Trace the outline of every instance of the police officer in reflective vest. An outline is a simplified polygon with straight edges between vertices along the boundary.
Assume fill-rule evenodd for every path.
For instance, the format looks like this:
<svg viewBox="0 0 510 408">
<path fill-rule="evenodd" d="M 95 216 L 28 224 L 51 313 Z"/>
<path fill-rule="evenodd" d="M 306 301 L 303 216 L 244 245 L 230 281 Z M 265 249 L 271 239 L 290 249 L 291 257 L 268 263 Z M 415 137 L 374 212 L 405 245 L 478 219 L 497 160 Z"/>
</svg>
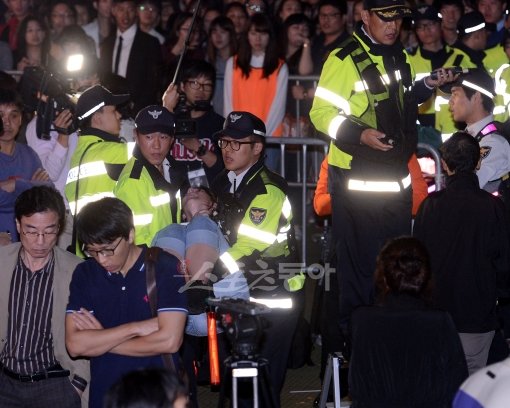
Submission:
<svg viewBox="0 0 510 408">
<path fill-rule="evenodd" d="M 288 357 L 297 320 L 298 308 L 294 291 L 299 289 L 299 276 L 291 277 L 300 269 L 294 256 L 295 245 L 292 241 L 292 210 L 287 194 L 287 183 L 283 178 L 267 169 L 264 164 L 265 126 L 262 120 L 250 113 L 241 111 L 234 111 L 227 116 L 223 129 L 216 135 L 226 168 L 219 174 L 212 186 L 213 191 L 218 195 L 218 203 L 223 230 L 229 232 L 228 239 L 231 247 L 219 257 L 217 268 L 222 278 L 228 280 L 228 276 L 242 270 L 250 286 L 250 300 L 270 306 L 273 312 L 266 316 L 271 326 L 265 330 L 261 348 L 261 356 L 269 360 L 269 371 L 273 397 L 279 408 L 279 394 L 284 382 Z M 221 211 L 228 213 L 222 216 Z M 282 273 L 285 269 L 289 273 Z"/>
<path fill-rule="evenodd" d="M 351 312 L 355 307 L 372 303 L 374 295 L 373 280 L 377 253 L 388 238 L 411 234 L 411 214 L 412 202 L 411 179 L 406 165 L 417 146 L 417 101 L 430 96 L 433 88 L 453 79 L 453 74 L 440 68 L 437 82 L 429 77 L 415 83 L 408 57 L 399 42 L 399 33 L 403 17 L 412 15 L 403 0 L 365 0 L 362 15 L 363 25 L 338 49 L 333 51 L 324 65 L 310 114 L 312 121 L 318 130 L 329 135 L 332 139 L 328 159 L 328 186 L 332 199 L 333 241 L 336 246 L 337 265 L 336 270 L 340 296 L 339 311 L 325 311 L 346 330 Z"/>
<path fill-rule="evenodd" d="M 175 124 L 175 116 L 164 107 L 156 105 L 149 105 L 138 112 L 135 121 L 135 134 L 136 146 L 133 152 L 133 156 L 125 166 L 114 189 L 114 194 L 128 205 L 133 212 L 135 229 L 135 243 L 150 245 L 157 232 L 172 223 L 180 222 L 181 198 L 180 189 L 187 181 L 185 169 L 173 160 L 170 162 L 167 157 L 174 142 Z"/>
<path fill-rule="evenodd" d="M 114 95 L 107 89 L 99 85 L 95 85 L 83 92 L 78 100 L 75 113 L 79 123 L 80 131 L 77 146 L 71 159 L 70 166 L 65 188 L 65 194 L 69 204 L 71 212 L 75 217 L 87 202 L 96 201 L 107 196 L 113 196 L 113 190 L 117 179 L 130 156 L 134 144 L 121 143 L 119 137 L 121 116 L 115 107 L 129 101 L 129 95 Z M 75 233 L 72 246 L 76 244 Z M 81 252 L 77 248 L 77 253 Z"/>
</svg>

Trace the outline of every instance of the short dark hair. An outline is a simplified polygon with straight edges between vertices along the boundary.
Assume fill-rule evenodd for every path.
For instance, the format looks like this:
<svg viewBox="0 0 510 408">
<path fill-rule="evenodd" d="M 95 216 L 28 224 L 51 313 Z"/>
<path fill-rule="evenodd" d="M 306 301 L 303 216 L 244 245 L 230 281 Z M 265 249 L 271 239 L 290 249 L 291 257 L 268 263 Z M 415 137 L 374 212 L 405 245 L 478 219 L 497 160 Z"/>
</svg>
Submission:
<svg viewBox="0 0 510 408">
<path fill-rule="evenodd" d="M 473 136 L 464 131 L 460 131 L 455 133 L 439 147 L 442 158 L 452 172 L 461 173 L 471 173 L 475 171 L 480 158 L 480 148 L 479 144 Z"/>
<path fill-rule="evenodd" d="M 486 112 L 492 113 L 495 105 L 494 100 L 486 95 L 480 92 L 483 107 Z M 464 86 L 462 86 L 467 98 L 471 99 L 475 93 L 480 91 Z"/>
<path fill-rule="evenodd" d="M 76 226 L 78 239 L 82 245 L 99 244 L 108 244 L 121 237 L 127 240 L 131 231 L 134 227 L 133 215 L 131 209 L 122 201 L 116 198 L 110 197 L 106 197 L 94 202 L 89 203 L 82 208 L 77 217 L 76 222 Z"/>
<path fill-rule="evenodd" d="M 29 217 L 37 213 L 42 213 L 52 211 L 58 215 L 59 230 L 60 232 L 64 231 L 66 210 L 62 195 L 54 188 L 49 186 L 35 186 L 21 193 L 16 199 L 14 208 L 17 221 L 20 222 L 22 217 Z"/>
<path fill-rule="evenodd" d="M 418 239 L 411 237 L 400 237 L 388 241 L 381 250 L 377 258 L 375 279 L 381 301 L 389 293 L 393 293 L 400 294 L 405 293 L 420 297 L 426 298 L 430 295 L 431 274 L 429 256 L 426 248 Z"/>
<path fill-rule="evenodd" d="M 339 11 L 343 16 L 347 15 L 348 9 L 347 2 L 344 0 L 321 0 L 317 6 L 317 10 L 319 10 L 324 6 L 331 6 L 339 10 Z"/>
<path fill-rule="evenodd" d="M 215 84 L 216 78 L 216 70 L 214 66 L 208 62 L 203 60 L 195 60 L 197 61 L 188 62 L 184 69 L 182 74 L 181 81 L 185 81 L 191 78 L 196 78 L 202 76 L 214 82 Z"/>
<path fill-rule="evenodd" d="M 105 408 L 135 408 L 139 407 L 150 408 L 173 407 L 176 399 L 188 396 L 187 388 L 181 379 L 174 373 L 162 368 L 149 368 L 130 372 L 124 376 L 110 388 L 105 398 Z"/>
<path fill-rule="evenodd" d="M 14 90 L 10 89 L 0 89 L 0 105 L 15 105 L 22 113 L 23 111 L 23 103 L 21 98 L 18 92 Z"/>
</svg>

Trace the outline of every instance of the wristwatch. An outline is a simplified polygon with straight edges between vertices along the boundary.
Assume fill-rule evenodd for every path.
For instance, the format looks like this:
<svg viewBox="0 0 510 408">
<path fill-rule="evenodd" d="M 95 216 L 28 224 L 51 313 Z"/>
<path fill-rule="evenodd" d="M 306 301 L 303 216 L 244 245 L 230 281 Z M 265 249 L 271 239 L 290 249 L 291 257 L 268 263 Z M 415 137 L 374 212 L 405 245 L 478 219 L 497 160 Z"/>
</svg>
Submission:
<svg viewBox="0 0 510 408">
<path fill-rule="evenodd" d="M 202 144 L 200 146 L 195 153 L 197 157 L 201 157 L 205 155 L 207 153 L 207 149 L 206 145 Z"/>
</svg>

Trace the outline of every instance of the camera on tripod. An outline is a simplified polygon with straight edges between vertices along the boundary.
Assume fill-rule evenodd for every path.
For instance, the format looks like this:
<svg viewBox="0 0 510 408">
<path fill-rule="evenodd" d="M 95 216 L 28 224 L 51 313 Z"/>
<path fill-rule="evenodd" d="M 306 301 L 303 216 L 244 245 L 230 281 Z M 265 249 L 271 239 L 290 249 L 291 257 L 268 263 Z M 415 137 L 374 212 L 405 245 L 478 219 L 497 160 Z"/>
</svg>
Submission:
<svg viewBox="0 0 510 408">
<path fill-rule="evenodd" d="M 259 353 L 259 345 L 264 329 L 269 326 L 262 316 L 271 312 L 271 309 L 264 305 L 247 301 L 242 299 L 224 298 L 217 299 L 213 298 L 208 298 L 207 302 L 221 319 L 221 323 L 225 331 L 225 333 L 232 345 L 232 351 L 234 358 L 243 359 L 250 359 L 256 357 Z"/>
<path fill-rule="evenodd" d="M 76 104 L 79 94 L 73 87 L 73 83 L 76 78 L 84 73 L 84 58 L 82 54 L 71 55 L 67 58 L 65 68 L 58 69 L 58 72 L 45 69 L 41 67 L 29 67 L 25 68 L 21 81 L 21 93 L 25 104 L 29 110 L 37 112 L 36 133 L 38 138 L 45 140 L 51 139 L 50 132 L 54 121 L 57 115 L 64 110 L 68 109 L 74 114 Z M 61 133 L 71 134 L 77 130 L 78 126 L 78 121 L 74 118 L 71 124 L 67 129 L 55 129 Z"/>
<path fill-rule="evenodd" d="M 191 117 L 191 110 L 200 111 L 207 111 L 211 109 L 210 101 L 200 100 L 191 105 L 187 105 L 186 96 L 184 93 L 180 93 L 178 102 L 174 110 L 176 117 L 175 130 L 175 134 L 177 138 L 197 137 L 196 120 Z"/>
</svg>

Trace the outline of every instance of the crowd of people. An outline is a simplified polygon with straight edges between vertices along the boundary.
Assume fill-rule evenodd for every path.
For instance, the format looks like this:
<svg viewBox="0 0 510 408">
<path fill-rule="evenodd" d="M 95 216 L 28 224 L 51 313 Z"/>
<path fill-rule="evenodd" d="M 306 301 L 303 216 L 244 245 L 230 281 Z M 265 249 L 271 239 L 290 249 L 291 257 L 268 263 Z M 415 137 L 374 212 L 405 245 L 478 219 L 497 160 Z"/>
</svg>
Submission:
<svg viewBox="0 0 510 408">
<path fill-rule="evenodd" d="M 303 305 L 304 272 L 300 268 L 288 182 L 278 173 L 280 150 L 266 143 L 266 137 L 292 136 L 303 121 L 315 129 L 308 134 L 331 142 L 323 163 L 314 200 L 315 212 L 332 219 L 331 257 L 324 260 L 335 268 L 323 288 L 321 376 L 329 353 L 342 351 L 350 365 L 349 384 L 353 407 L 491 406 L 484 388 L 495 387 L 475 372 L 508 356 L 510 334 L 510 146 L 506 128 L 509 118 L 510 32 L 506 28 L 506 3 L 500 0 L 440 0 L 410 5 L 401 0 L 361 0 L 203 2 L 194 20 L 195 1 L 135 0 L 66 1 L 6 0 L 0 22 L 0 70 L 22 72 L 0 76 L 0 253 L 2 289 L 0 295 L 0 406 L 119 407 L 137 403 L 198 406 L 196 368 L 209 334 L 205 299 L 227 297 L 270 307 L 260 346 L 249 356 L 269 362 L 267 404 L 278 408 L 293 337 Z M 422 139 L 439 148 L 445 179 L 444 190 L 430 194 L 418 163 L 417 142 Z M 220 328 L 217 334 L 221 365 L 232 351 L 230 363 L 248 356 L 233 348 Z M 239 406 L 251 406 L 253 389 L 240 385 Z M 288 75 L 317 75 L 318 81 L 291 82 Z M 79 54 L 84 58 L 76 73 L 69 66 Z M 504 378 L 505 361 L 495 367 Z M 302 117 L 294 116 L 298 100 Z"/>
</svg>

